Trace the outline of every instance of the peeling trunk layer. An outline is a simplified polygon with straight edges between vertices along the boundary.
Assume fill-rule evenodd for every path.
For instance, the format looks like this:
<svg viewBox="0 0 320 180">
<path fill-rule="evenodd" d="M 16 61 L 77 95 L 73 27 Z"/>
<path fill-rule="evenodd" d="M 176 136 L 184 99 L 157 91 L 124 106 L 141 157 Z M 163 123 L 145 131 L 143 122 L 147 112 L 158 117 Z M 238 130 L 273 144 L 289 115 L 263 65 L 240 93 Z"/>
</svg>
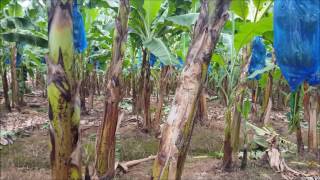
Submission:
<svg viewBox="0 0 320 180">
<path fill-rule="evenodd" d="M 229 6 L 230 0 L 203 0 L 201 3 L 200 13 L 194 29 L 193 39 L 189 48 L 187 58 L 187 62 L 181 74 L 175 94 L 175 98 L 172 104 L 170 112 L 168 116 L 160 143 L 159 149 L 153 168 L 152 179 L 181 179 L 181 176 L 186 155 L 189 146 L 194 124 L 194 119 L 197 108 L 201 90 L 206 79 L 208 64 L 212 56 L 212 53 L 218 40 L 220 32 L 228 17 L 227 11 Z"/>
<path fill-rule="evenodd" d="M 79 74 L 74 66 L 78 64 L 74 55 L 71 7 L 72 5 L 70 1 L 63 3 L 60 1 L 52 0 L 49 12 L 49 55 L 47 59 L 48 73 L 47 77 L 48 85 L 47 89 L 48 95 L 49 108 L 48 112 L 50 121 L 50 127 L 49 131 L 51 143 L 51 153 L 50 155 L 52 171 L 52 179 L 56 180 L 77 179 L 81 179 L 81 165 L 80 142 L 79 130 L 80 118 L 79 80 Z"/>
<path fill-rule="evenodd" d="M 169 68 L 169 66 L 166 66 L 161 69 L 161 73 L 159 89 L 159 99 L 157 105 L 157 107 L 155 115 L 154 124 L 154 128 L 156 132 L 156 136 L 158 136 L 160 133 L 160 125 L 162 114 L 162 108 L 163 106 L 165 93 L 167 86 L 168 82 L 167 84 L 168 79 L 167 75 Z"/>
<path fill-rule="evenodd" d="M 106 88 L 105 92 L 106 96 L 105 105 L 104 117 L 97 136 L 96 153 L 95 165 L 96 175 L 101 179 L 112 179 L 115 174 L 115 135 L 117 126 L 118 118 L 118 105 L 121 99 L 121 90 L 120 79 L 123 59 L 125 51 L 125 43 L 127 39 L 128 20 L 129 10 L 129 0 L 120 0 L 120 6 L 118 11 L 118 15 L 115 21 L 115 28 L 113 37 L 112 56 L 111 64 L 110 64 L 106 78 Z"/>
<path fill-rule="evenodd" d="M 268 103 L 265 113 L 263 121 L 266 126 L 269 122 L 271 114 L 272 106 L 272 98 L 270 97 L 268 101 Z"/>
<path fill-rule="evenodd" d="M 17 79 L 16 62 L 16 56 L 17 50 L 15 44 L 11 49 L 11 80 L 12 96 L 12 108 L 14 108 L 18 106 L 18 83 Z"/>
</svg>

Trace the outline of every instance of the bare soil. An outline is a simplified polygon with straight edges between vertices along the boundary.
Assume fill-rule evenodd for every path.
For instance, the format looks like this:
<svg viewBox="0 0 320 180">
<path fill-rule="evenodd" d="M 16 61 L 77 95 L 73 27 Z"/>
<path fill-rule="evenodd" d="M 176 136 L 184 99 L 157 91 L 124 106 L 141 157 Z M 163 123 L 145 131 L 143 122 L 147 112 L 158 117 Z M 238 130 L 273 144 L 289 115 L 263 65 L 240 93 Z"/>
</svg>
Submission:
<svg viewBox="0 0 320 180">
<path fill-rule="evenodd" d="M 15 110 L 10 113 L 0 113 L 0 127 L 2 132 L 15 132 L 13 143 L 5 146 L 0 146 L 0 180 L 14 180 L 18 179 L 27 180 L 43 180 L 50 179 L 50 168 L 49 155 L 50 149 L 48 132 L 47 109 L 46 99 L 36 95 L 26 97 L 26 102 L 40 104 L 40 107 L 23 107 L 21 113 Z M 231 172 L 225 172 L 220 169 L 221 162 L 224 128 L 224 114 L 225 108 L 216 100 L 208 102 L 209 120 L 205 126 L 201 126 L 197 123 L 194 130 L 188 155 L 184 169 L 182 179 L 186 180 L 237 179 L 282 179 L 281 175 L 273 170 L 265 163 L 263 163 L 259 160 L 249 159 L 246 170 L 240 170 L 237 165 Z M 117 141 L 118 142 L 116 158 L 120 161 L 128 161 L 142 158 L 156 154 L 159 142 L 152 134 L 143 133 L 141 129 L 142 119 L 138 116 L 130 114 L 129 110 L 126 103 L 122 103 L 122 113 L 124 113 L 124 117 L 120 127 L 120 135 Z M 81 126 L 83 153 L 83 164 L 87 164 L 92 165 L 94 156 L 95 137 L 103 112 L 103 97 L 96 97 L 94 104 L 94 109 L 89 112 L 89 115 L 83 115 L 81 118 Z M 317 166 L 320 162 L 311 154 L 306 153 L 304 157 L 300 158 L 293 154 L 287 153 L 285 156 L 287 162 L 290 167 L 298 169 L 306 173 L 312 173 L 320 176 L 320 171 Z M 128 173 L 125 174 L 121 172 L 117 173 L 116 179 L 131 180 L 139 180 L 150 179 L 152 164 L 152 160 L 130 168 Z M 295 143 L 295 138 L 294 134 L 289 134 L 285 115 L 286 111 L 273 111 L 270 121 L 275 131 Z M 306 128 L 303 132 L 306 143 Z M 156 100 L 154 97 L 152 103 L 154 106 Z M 130 101 L 126 98 L 125 102 Z"/>
</svg>

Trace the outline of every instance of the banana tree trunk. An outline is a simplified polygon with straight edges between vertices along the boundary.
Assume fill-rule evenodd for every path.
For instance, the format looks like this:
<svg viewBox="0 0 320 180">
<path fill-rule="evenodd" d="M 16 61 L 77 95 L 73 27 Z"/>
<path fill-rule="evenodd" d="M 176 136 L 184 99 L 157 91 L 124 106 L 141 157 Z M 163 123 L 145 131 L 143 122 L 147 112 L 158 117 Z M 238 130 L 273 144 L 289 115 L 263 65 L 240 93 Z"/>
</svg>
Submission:
<svg viewBox="0 0 320 180">
<path fill-rule="evenodd" d="M 90 112 L 93 108 L 94 99 L 95 89 L 98 89 L 99 88 L 97 82 L 97 74 L 96 69 L 94 69 L 93 72 L 90 73 L 89 78 L 89 83 L 88 81 L 89 89 L 89 96 L 88 98 L 89 110 Z M 93 66 L 95 67 L 95 65 Z"/>
<path fill-rule="evenodd" d="M 88 79 L 86 75 L 89 73 L 84 73 L 84 75 L 82 79 L 80 85 L 81 83 L 80 88 L 80 98 L 81 110 L 82 114 L 86 114 L 88 113 L 87 111 L 86 104 L 86 100 L 85 100 L 87 92 L 86 93 L 87 89 Z"/>
<path fill-rule="evenodd" d="M 206 79 L 208 66 L 215 46 L 218 41 L 220 32 L 228 18 L 228 14 L 227 12 L 230 1 L 228 0 L 202 0 L 200 12 L 195 28 L 194 27 L 193 39 L 187 55 L 187 62 L 180 76 L 179 82 L 175 94 L 175 98 L 172 104 L 171 110 L 168 116 L 160 143 L 159 150 L 153 166 L 153 179 L 181 179 L 182 172 L 193 129 L 195 114 L 198 106 L 199 98 L 204 83 Z"/>
<path fill-rule="evenodd" d="M 272 95 L 273 81 L 273 77 L 272 75 L 274 71 L 273 69 L 272 71 L 268 73 L 268 77 L 267 86 L 265 90 L 264 98 L 263 99 L 262 108 L 260 112 L 260 123 L 262 120 L 263 124 L 263 125 L 267 125 L 268 122 L 270 117 L 270 114 L 272 106 Z M 275 60 L 275 55 L 276 54 L 272 53 L 272 61 L 274 64 Z"/>
<path fill-rule="evenodd" d="M 96 78 L 97 76 L 96 81 L 96 85 L 94 89 L 94 93 L 95 95 L 96 90 L 99 97 L 101 94 L 101 88 L 104 83 L 103 82 L 103 75 L 100 71 L 100 73 L 97 73 Z"/>
<path fill-rule="evenodd" d="M 159 98 L 157 103 L 157 107 L 155 115 L 154 124 L 154 128 L 156 132 L 156 136 L 158 136 L 160 133 L 160 125 L 162 114 L 162 109 L 164 101 L 165 92 L 167 87 L 168 81 L 167 72 L 168 74 L 169 66 L 164 66 L 161 70 L 159 90 Z"/>
<path fill-rule="evenodd" d="M 75 57 L 73 43 L 73 27 L 71 11 L 72 9 L 72 1 L 52 0 L 49 11 L 49 24 L 48 28 L 49 32 L 49 55 L 47 59 L 48 72 L 47 79 L 48 87 L 47 87 L 49 107 L 48 113 L 50 121 L 50 129 L 49 129 L 51 144 L 51 153 L 52 179 L 56 180 L 69 179 L 81 179 L 81 165 L 80 142 L 79 130 L 80 116 L 79 82 L 79 74 L 75 66 L 79 63 Z"/>
<path fill-rule="evenodd" d="M 229 106 L 226 111 L 225 116 L 225 122 L 224 135 L 224 139 L 223 152 L 224 150 L 223 156 L 223 160 L 222 169 L 227 170 L 231 168 L 232 164 L 232 154 L 233 150 L 231 144 L 231 129 L 232 117 L 231 106 Z"/>
<path fill-rule="evenodd" d="M 251 82 L 253 83 L 250 83 L 252 91 L 252 101 L 251 116 L 253 118 L 251 118 L 253 122 L 257 122 L 257 101 L 258 91 L 259 89 L 257 88 L 258 86 L 257 82 L 255 80 L 253 81 Z"/>
<path fill-rule="evenodd" d="M 273 78 L 272 73 L 269 72 L 268 75 L 268 79 L 267 86 L 265 90 L 264 98 L 263 100 L 262 107 L 260 115 L 260 122 L 263 122 L 263 125 L 267 125 L 268 122 L 271 109 L 270 109 L 272 106 L 272 98 L 271 98 L 273 82 Z"/>
<path fill-rule="evenodd" d="M 316 90 L 314 90 L 309 94 L 311 94 L 310 99 L 310 106 L 309 111 L 310 109 L 309 116 L 309 120 L 308 137 L 308 145 L 309 151 L 316 153 L 317 151 L 317 114 L 318 105 L 317 98 L 318 96 Z"/>
<path fill-rule="evenodd" d="M 229 89 L 228 84 L 228 76 L 225 76 L 222 81 L 221 94 L 223 98 L 223 102 L 222 100 L 224 106 L 227 106 L 228 104 L 228 98 L 226 92 L 228 92 L 228 87 Z"/>
<path fill-rule="evenodd" d="M 14 44 L 11 48 L 11 80 L 12 96 L 12 107 L 14 108 L 18 106 L 18 85 L 17 76 L 16 63 L 17 49 L 15 45 Z"/>
<path fill-rule="evenodd" d="M 230 114 L 229 110 L 231 109 L 227 110 L 226 123 L 227 125 L 225 130 L 224 151 L 223 165 L 223 169 L 230 169 L 232 165 L 232 154 L 237 155 L 238 150 L 240 133 L 241 119 L 241 112 L 239 108 L 240 107 L 242 107 L 242 105 L 246 89 L 247 89 L 246 80 L 249 62 L 248 60 L 249 58 L 249 52 L 247 48 L 244 48 L 243 51 L 244 51 L 242 60 L 243 60 L 241 68 L 241 72 L 238 86 L 235 93 L 235 97 L 232 116 L 231 119 L 229 114 Z"/>
<path fill-rule="evenodd" d="M 150 72 L 150 66 L 148 58 L 149 58 L 149 54 L 146 49 L 144 50 L 143 51 L 143 64 L 142 71 L 143 85 L 141 97 L 142 97 L 143 113 L 143 117 L 144 121 L 143 125 L 143 129 L 145 132 L 149 132 L 152 128 L 151 120 L 150 107 L 150 100 L 151 92 L 150 77 L 151 73 Z"/>
<path fill-rule="evenodd" d="M 301 156 L 303 155 L 304 151 L 304 147 L 302 135 L 302 131 L 300 121 L 299 113 L 300 103 L 299 105 L 300 97 L 300 89 L 297 90 L 297 91 L 291 94 L 291 99 L 292 97 L 293 104 L 291 104 L 292 108 L 291 113 L 292 111 L 292 117 L 291 121 L 292 121 L 295 123 L 291 126 L 294 126 L 294 128 L 296 131 L 297 149 L 298 154 Z"/>
<path fill-rule="evenodd" d="M 204 124 L 208 123 L 208 113 L 207 104 L 206 93 L 206 89 L 204 86 L 201 91 L 201 92 L 199 100 L 199 105 L 197 113 L 197 116 L 201 125 L 206 125 Z"/>
<path fill-rule="evenodd" d="M 25 68 L 22 64 L 18 69 L 17 72 L 17 76 L 18 82 L 17 80 L 18 86 L 18 102 L 19 106 L 24 106 L 27 104 L 24 101 L 24 95 L 26 91 L 26 82 L 25 82 L 27 79 L 27 75 L 26 66 Z"/>
<path fill-rule="evenodd" d="M 132 112 L 133 114 L 137 113 L 137 107 L 138 101 L 137 90 L 136 81 L 136 77 L 134 73 L 135 72 L 131 72 L 132 74 L 131 78 L 132 90 L 132 99 L 133 103 Z"/>
<path fill-rule="evenodd" d="M 304 90 L 303 104 L 304 116 L 304 120 L 308 122 L 309 124 L 310 122 L 309 123 L 310 118 L 310 103 L 309 105 L 310 101 L 310 94 L 311 93 L 307 92 L 309 88 L 309 87 L 306 81 L 303 86 Z M 310 125 L 309 126 L 310 128 Z"/>
<path fill-rule="evenodd" d="M 141 113 L 143 106 L 144 97 L 143 93 L 144 89 L 145 71 L 145 66 L 147 59 L 147 51 L 145 49 L 141 48 L 142 52 L 142 66 L 140 74 L 138 89 L 138 95 L 137 100 L 135 106 L 136 111 L 138 114 L 142 114 Z"/>
<path fill-rule="evenodd" d="M 112 56 L 111 64 L 110 64 L 106 78 L 106 88 L 105 92 L 106 96 L 105 105 L 104 117 L 101 125 L 99 129 L 97 137 L 96 152 L 96 158 L 95 162 L 96 174 L 100 179 L 112 179 L 115 174 L 115 136 L 118 119 L 118 105 L 121 99 L 121 91 L 120 78 L 122 70 L 122 64 L 124 56 L 125 50 L 125 43 L 127 39 L 129 7 L 129 0 L 120 0 L 120 6 L 118 11 L 118 15 L 115 21 L 115 28 L 113 37 Z"/>
<path fill-rule="evenodd" d="M 0 64 L 0 72 L 2 77 L 3 89 L 4 96 L 5 102 L 5 106 L 8 111 L 11 112 L 11 108 L 9 96 L 8 91 L 9 93 L 9 89 L 7 77 L 7 71 L 5 65 L 4 67 L 4 63 L 2 64 Z"/>
</svg>

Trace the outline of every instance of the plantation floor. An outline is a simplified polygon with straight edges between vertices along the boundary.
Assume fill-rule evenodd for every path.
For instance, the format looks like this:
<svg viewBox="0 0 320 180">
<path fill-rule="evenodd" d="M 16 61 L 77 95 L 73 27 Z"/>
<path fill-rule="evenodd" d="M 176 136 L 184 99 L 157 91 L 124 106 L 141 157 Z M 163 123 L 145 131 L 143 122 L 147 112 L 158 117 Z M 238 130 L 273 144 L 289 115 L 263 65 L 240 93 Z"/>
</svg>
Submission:
<svg viewBox="0 0 320 180">
<path fill-rule="evenodd" d="M 27 103 L 37 104 L 37 107 L 24 107 L 21 112 L 4 113 L 0 114 L 0 124 L 1 132 L 16 132 L 13 139 L 13 144 L 4 146 L 0 146 L 0 165 L 1 169 L 0 180 L 9 179 L 43 180 L 50 179 L 49 142 L 47 116 L 47 103 L 45 99 L 35 95 L 26 97 Z M 246 170 L 242 170 L 235 168 L 230 172 L 224 172 L 220 170 L 223 140 L 224 118 L 224 107 L 217 101 L 208 102 L 209 120 L 205 126 L 196 125 L 194 130 L 190 147 L 182 178 L 186 180 L 229 179 L 282 179 L 281 174 L 274 171 L 265 163 L 260 160 L 249 160 Z M 142 119 L 135 115 L 130 115 L 130 99 L 125 99 L 121 104 L 123 116 L 120 128 L 120 136 L 118 142 L 117 158 L 121 161 L 128 161 L 147 157 L 150 155 L 155 155 L 158 147 L 159 140 L 150 134 L 146 134 L 141 131 Z M 83 152 L 83 164 L 92 164 L 94 160 L 94 151 L 96 131 L 103 114 L 103 97 L 97 97 L 94 103 L 95 109 L 91 110 L 88 115 L 82 115 L 81 122 L 81 127 Z M 290 153 L 286 153 L 285 158 L 288 165 L 293 168 L 314 175 L 320 175 L 317 159 L 311 154 L 305 153 L 304 158 L 299 158 L 294 154 Z M 152 160 L 130 168 L 128 173 L 118 172 L 116 179 L 131 180 L 139 180 L 150 179 L 152 164 Z M 286 111 L 279 112 L 273 112 L 270 121 L 275 131 L 291 141 L 295 142 L 295 134 L 289 135 L 285 115 Z M 304 138 L 306 138 L 306 129 L 304 129 Z M 154 97 L 152 101 L 153 106 L 156 100 Z M 168 107 L 165 107 L 165 112 L 167 112 Z M 152 113 L 155 107 L 151 107 Z M 239 165 L 241 160 L 237 160 Z"/>
</svg>

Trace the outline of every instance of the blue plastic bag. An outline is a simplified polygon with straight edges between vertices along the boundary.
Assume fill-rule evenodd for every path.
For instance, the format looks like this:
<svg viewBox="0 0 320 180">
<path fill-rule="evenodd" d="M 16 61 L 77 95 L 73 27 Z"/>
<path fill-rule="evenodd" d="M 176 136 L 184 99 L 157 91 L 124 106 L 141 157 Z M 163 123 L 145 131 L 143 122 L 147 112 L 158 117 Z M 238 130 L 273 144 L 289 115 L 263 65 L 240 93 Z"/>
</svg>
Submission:
<svg viewBox="0 0 320 180">
<path fill-rule="evenodd" d="M 16 60 L 16 68 L 19 68 L 23 60 L 23 59 L 20 53 L 17 53 Z M 12 59 L 8 58 L 5 60 L 5 64 L 10 65 L 11 64 L 11 60 Z"/>
<path fill-rule="evenodd" d="M 213 70 L 212 64 L 211 66 L 211 62 L 208 67 L 207 73 L 208 73 L 209 76 L 212 72 Z"/>
<path fill-rule="evenodd" d="M 258 36 L 256 36 L 252 42 L 252 53 L 249 66 L 248 73 L 249 76 L 257 70 L 259 70 L 263 69 L 266 65 L 266 48 L 262 38 Z M 252 79 L 258 80 L 261 78 L 261 74 L 257 75 Z"/>
<path fill-rule="evenodd" d="M 184 66 L 184 62 L 182 58 L 180 57 L 178 57 L 178 61 L 179 63 L 175 65 L 175 68 L 180 69 L 182 69 Z"/>
<path fill-rule="evenodd" d="M 101 66 L 100 65 L 100 61 L 96 61 L 95 67 L 97 71 L 98 70 L 99 70 Z"/>
<path fill-rule="evenodd" d="M 42 65 L 43 64 L 46 64 L 46 61 L 44 57 L 42 57 L 40 61 Z"/>
<path fill-rule="evenodd" d="M 79 53 L 82 53 L 87 47 L 87 43 L 86 36 L 83 19 L 78 7 L 77 0 L 74 0 L 73 5 L 72 20 L 73 18 L 73 34 L 74 46 L 75 50 Z"/>
<path fill-rule="evenodd" d="M 288 82 L 292 91 L 294 91 L 305 81 L 313 85 L 319 84 L 320 82 L 319 74 L 320 58 L 320 0 L 275 0 L 274 7 L 274 45 L 276 57 L 276 61 L 280 68 L 285 78 Z"/>
<path fill-rule="evenodd" d="M 154 54 L 150 53 L 149 62 L 150 66 L 153 67 L 157 60 L 157 58 Z"/>
</svg>

